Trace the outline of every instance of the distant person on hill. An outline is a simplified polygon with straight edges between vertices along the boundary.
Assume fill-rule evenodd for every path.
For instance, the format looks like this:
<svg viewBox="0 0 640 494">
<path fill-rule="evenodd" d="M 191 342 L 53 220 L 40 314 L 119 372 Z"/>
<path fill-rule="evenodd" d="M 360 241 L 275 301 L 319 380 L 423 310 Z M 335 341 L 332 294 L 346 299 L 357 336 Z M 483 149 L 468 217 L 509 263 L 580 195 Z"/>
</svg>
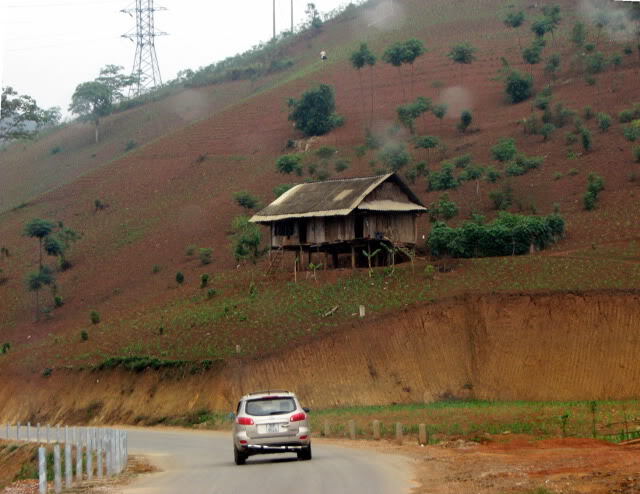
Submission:
<svg viewBox="0 0 640 494">
<path fill-rule="evenodd" d="M 325 52 L 324 50 L 320 52 L 320 55 L 322 61 L 327 60 L 327 56 L 326 51 Z"/>
</svg>

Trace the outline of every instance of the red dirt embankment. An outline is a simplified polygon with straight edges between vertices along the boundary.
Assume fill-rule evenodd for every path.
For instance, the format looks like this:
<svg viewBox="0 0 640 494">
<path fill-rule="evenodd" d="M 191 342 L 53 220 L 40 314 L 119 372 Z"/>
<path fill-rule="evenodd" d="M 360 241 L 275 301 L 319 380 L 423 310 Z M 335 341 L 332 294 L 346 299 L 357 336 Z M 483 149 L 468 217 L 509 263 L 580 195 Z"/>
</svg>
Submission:
<svg viewBox="0 0 640 494">
<path fill-rule="evenodd" d="M 326 407 L 353 404 L 369 405 L 433 400 L 452 396 L 496 400 L 533 400 L 626 399 L 640 396 L 640 367 L 636 364 L 640 349 L 640 295 L 636 293 L 468 296 L 410 308 L 391 317 L 370 323 L 365 322 L 262 359 L 233 361 L 203 374 L 193 375 L 186 371 L 148 371 L 138 374 L 122 371 L 96 372 L 55 370 L 49 378 L 37 375 L 27 378 L 3 374 L 0 378 L 0 420 L 45 421 L 116 421 L 157 420 L 202 409 L 231 410 L 241 393 L 259 389 L 282 388 L 295 390 L 310 407 Z"/>
</svg>

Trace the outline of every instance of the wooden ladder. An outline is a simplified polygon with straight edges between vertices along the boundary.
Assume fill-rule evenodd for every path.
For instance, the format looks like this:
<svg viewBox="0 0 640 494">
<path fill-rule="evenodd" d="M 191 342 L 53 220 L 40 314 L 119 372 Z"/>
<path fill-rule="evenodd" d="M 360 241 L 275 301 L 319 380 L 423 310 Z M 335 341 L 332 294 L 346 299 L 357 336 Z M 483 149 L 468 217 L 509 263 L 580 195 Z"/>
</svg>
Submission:
<svg viewBox="0 0 640 494">
<path fill-rule="evenodd" d="M 274 252 L 272 252 L 271 258 L 266 273 L 267 276 L 274 273 L 280 266 L 284 257 L 284 249 L 281 247 Z"/>
</svg>

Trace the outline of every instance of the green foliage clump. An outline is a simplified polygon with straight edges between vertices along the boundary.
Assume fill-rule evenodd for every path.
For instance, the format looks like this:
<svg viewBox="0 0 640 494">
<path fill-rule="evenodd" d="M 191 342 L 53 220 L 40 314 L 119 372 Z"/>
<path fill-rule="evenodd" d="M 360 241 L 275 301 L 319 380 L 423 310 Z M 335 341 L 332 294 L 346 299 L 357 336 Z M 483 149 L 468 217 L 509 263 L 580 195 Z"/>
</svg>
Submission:
<svg viewBox="0 0 640 494">
<path fill-rule="evenodd" d="M 316 136 L 323 135 L 342 124 L 344 120 L 335 113 L 335 97 L 333 87 L 322 83 L 319 87 L 308 90 L 304 93 L 299 100 L 291 98 L 288 103 L 291 110 L 289 116 L 289 120 L 295 122 L 295 126 L 307 136 Z"/>
<path fill-rule="evenodd" d="M 81 338 L 81 341 L 88 341 L 89 337 L 89 335 L 87 331 L 86 330 L 82 330 L 80 334 Z"/>
<path fill-rule="evenodd" d="M 7 354 L 9 351 L 11 347 L 11 344 L 7 342 L 4 342 L 0 348 L 0 354 Z"/>
<path fill-rule="evenodd" d="M 134 140 L 128 140 L 125 146 L 125 152 L 128 152 L 136 148 L 137 146 L 137 142 Z"/>
<path fill-rule="evenodd" d="M 556 128 L 552 123 L 546 123 L 541 127 L 540 132 L 544 139 L 544 141 L 547 141 L 554 132 L 555 132 Z"/>
<path fill-rule="evenodd" d="M 189 257 L 193 256 L 195 253 L 196 248 L 197 250 L 197 246 L 193 244 L 189 244 L 191 245 L 188 245 L 185 251 L 185 255 Z"/>
<path fill-rule="evenodd" d="M 59 308 L 63 306 L 64 305 L 64 301 L 62 297 L 58 295 L 54 296 L 54 306 L 57 308 Z"/>
<path fill-rule="evenodd" d="M 303 171 L 302 166 L 302 156 L 298 154 L 287 154 L 279 157 L 276 163 L 276 167 L 278 172 L 284 174 L 288 174 L 295 173 L 299 176 L 301 176 Z"/>
<path fill-rule="evenodd" d="M 476 59 L 475 54 L 477 49 L 467 42 L 463 42 L 453 46 L 447 56 L 456 63 L 463 64 L 470 64 Z"/>
<path fill-rule="evenodd" d="M 211 264 L 212 260 L 213 249 L 211 248 L 200 248 L 199 251 L 199 258 L 201 262 L 202 265 L 206 265 Z"/>
<path fill-rule="evenodd" d="M 184 283 L 185 279 L 185 277 L 183 273 L 181 272 L 177 272 L 175 276 L 175 279 L 178 284 L 178 285 L 182 285 Z"/>
<path fill-rule="evenodd" d="M 336 173 L 340 173 L 348 169 L 350 165 L 350 164 L 349 160 L 345 159 L 340 159 L 336 161 L 334 166 Z"/>
<path fill-rule="evenodd" d="M 517 152 L 515 141 L 513 138 L 501 138 L 497 144 L 491 148 L 492 157 L 496 160 L 502 162 L 510 161 L 516 156 Z"/>
<path fill-rule="evenodd" d="M 513 190 L 509 184 L 503 186 L 500 190 L 496 190 L 489 193 L 489 197 L 493 203 L 495 209 L 504 211 L 508 209 L 512 205 L 513 199 Z"/>
<path fill-rule="evenodd" d="M 433 115 L 437 118 L 442 122 L 442 119 L 446 116 L 448 109 L 448 105 L 446 104 L 438 104 L 433 106 L 432 111 Z"/>
<path fill-rule="evenodd" d="M 101 319 L 99 312 L 92 310 L 89 315 L 90 320 L 92 324 L 96 325 L 96 324 L 100 323 Z"/>
<path fill-rule="evenodd" d="M 407 150 L 405 143 L 389 143 L 379 152 L 378 157 L 387 168 L 390 171 L 397 172 L 409 163 L 411 159 L 411 156 Z"/>
<path fill-rule="evenodd" d="M 591 120 L 595 115 L 593 108 L 589 105 L 588 105 L 583 108 L 583 116 L 586 121 Z"/>
<path fill-rule="evenodd" d="M 473 119 L 473 116 L 470 110 L 464 110 L 461 114 L 460 120 L 457 125 L 457 129 L 462 133 L 465 133 L 467 129 L 470 125 Z"/>
<path fill-rule="evenodd" d="M 489 183 L 496 183 L 501 177 L 501 175 L 499 171 L 494 168 L 496 167 L 490 166 L 489 166 L 486 171 L 485 175 L 486 179 Z"/>
<path fill-rule="evenodd" d="M 461 182 L 465 181 L 478 180 L 482 177 L 485 172 L 485 170 L 482 166 L 478 166 L 470 165 L 461 173 L 459 177 L 459 181 Z"/>
<path fill-rule="evenodd" d="M 200 283 L 200 288 L 204 288 L 208 286 L 208 283 L 210 278 L 209 274 L 205 273 L 203 273 L 200 278 L 201 284 Z"/>
<path fill-rule="evenodd" d="M 316 156 L 321 159 L 329 159 L 333 157 L 337 152 L 336 148 L 332 146 L 322 146 L 316 150 L 315 153 Z"/>
<path fill-rule="evenodd" d="M 281 184 L 275 187 L 274 186 L 273 192 L 276 198 L 280 197 L 283 194 L 289 190 L 294 187 L 294 184 Z"/>
<path fill-rule="evenodd" d="M 640 146 L 635 146 L 632 150 L 632 154 L 635 162 L 640 163 Z"/>
<path fill-rule="evenodd" d="M 457 169 L 458 168 L 465 168 L 471 164 L 473 160 L 473 156 L 469 153 L 453 158 L 451 161 Z"/>
<path fill-rule="evenodd" d="M 234 193 L 233 197 L 237 204 L 244 208 L 250 210 L 258 209 L 260 204 L 258 198 L 246 191 L 240 191 L 235 193 Z"/>
<path fill-rule="evenodd" d="M 505 82 L 505 91 L 510 98 L 511 102 L 514 104 L 527 100 L 533 95 L 533 76 L 526 74 L 522 74 L 516 70 L 511 70 L 507 76 Z"/>
<path fill-rule="evenodd" d="M 586 72 L 593 75 L 600 73 L 606 68 L 606 59 L 604 55 L 600 52 L 596 52 L 587 56 L 585 59 L 586 65 Z"/>
<path fill-rule="evenodd" d="M 585 152 L 589 152 L 593 146 L 593 141 L 591 131 L 585 127 L 581 127 L 579 131 L 582 145 Z"/>
<path fill-rule="evenodd" d="M 432 203 L 428 208 L 431 222 L 435 222 L 441 220 L 447 221 L 458 215 L 459 209 L 455 202 L 450 200 L 448 194 L 443 194 L 437 203 Z"/>
<path fill-rule="evenodd" d="M 454 174 L 455 165 L 452 163 L 444 163 L 440 171 L 434 171 L 429 174 L 428 181 L 428 188 L 430 191 L 454 189 L 458 187 L 459 181 Z"/>
<path fill-rule="evenodd" d="M 435 224 L 428 239 L 427 244 L 432 254 L 436 256 L 446 255 L 465 258 L 514 255 L 520 255 L 528 253 L 532 245 L 538 249 L 543 249 L 554 243 L 563 236 L 565 225 L 564 220 L 559 214 L 554 214 L 544 217 L 520 215 L 502 212 L 497 219 L 488 224 L 478 221 L 468 221 L 458 228 L 453 228 L 440 221 Z"/>
<path fill-rule="evenodd" d="M 507 27 L 516 28 L 520 27 L 524 23 L 525 17 L 524 11 L 521 10 L 517 12 L 511 12 L 507 13 L 507 14 L 503 20 L 503 22 Z"/>
<path fill-rule="evenodd" d="M 640 139 L 640 120 L 634 120 L 630 125 L 623 127 L 623 134 L 627 140 L 631 142 L 635 142 L 636 140 Z"/>
<path fill-rule="evenodd" d="M 561 58 L 560 54 L 555 53 L 548 57 L 545 67 L 545 73 L 549 74 L 555 79 L 557 73 L 560 69 L 561 63 Z"/>
<path fill-rule="evenodd" d="M 55 155 L 61 153 L 63 149 L 62 148 L 60 145 L 57 145 L 53 147 L 50 152 L 51 155 Z"/>
<path fill-rule="evenodd" d="M 587 210 L 591 210 L 595 209 L 598 198 L 599 193 L 604 189 L 604 180 L 598 175 L 594 173 L 590 173 L 588 177 L 587 191 L 584 196 L 583 199 L 584 208 Z"/>
<path fill-rule="evenodd" d="M 251 223 L 248 217 L 244 216 L 235 217 L 232 223 L 233 237 L 233 241 L 232 248 L 235 259 L 238 261 L 248 260 L 255 264 L 259 258 L 263 255 L 265 251 L 260 249 L 261 240 L 262 240 L 260 228 L 255 223 Z"/>
<path fill-rule="evenodd" d="M 610 127 L 612 123 L 612 118 L 611 116 L 607 114 L 602 112 L 598 112 L 596 115 L 596 120 L 598 127 L 601 131 L 602 132 L 607 132 Z"/>
<path fill-rule="evenodd" d="M 525 174 L 530 170 L 538 168 L 544 161 L 544 157 L 528 157 L 522 154 L 516 156 L 514 161 L 510 163 L 505 169 L 506 175 L 511 176 L 520 176 Z"/>
</svg>

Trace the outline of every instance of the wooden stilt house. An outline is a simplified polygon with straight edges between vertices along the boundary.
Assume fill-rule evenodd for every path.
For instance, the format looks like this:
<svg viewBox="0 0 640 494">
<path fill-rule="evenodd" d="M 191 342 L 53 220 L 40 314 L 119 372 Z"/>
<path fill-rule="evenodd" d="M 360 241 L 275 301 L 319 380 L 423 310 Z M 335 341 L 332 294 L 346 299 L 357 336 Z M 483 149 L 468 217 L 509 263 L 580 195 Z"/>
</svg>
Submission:
<svg viewBox="0 0 640 494">
<path fill-rule="evenodd" d="M 295 251 L 299 253 L 301 262 L 311 262 L 315 255 L 325 256 L 313 262 L 335 267 L 367 265 L 368 260 L 364 252 L 371 253 L 379 249 L 380 253 L 373 261 L 376 265 L 386 264 L 388 249 L 380 249 L 382 243 L 398 252 L 406 252 L 414 250 L 417 240 L 417 216 L 427 211 L 425 207 L 405 183 L 394 173 L 371 177 L 331 180 L 296 185 L 252 217 L 250 221 L 269 226 L 271 254 L 282 257 L 285 251 Z"/>
</svg>

